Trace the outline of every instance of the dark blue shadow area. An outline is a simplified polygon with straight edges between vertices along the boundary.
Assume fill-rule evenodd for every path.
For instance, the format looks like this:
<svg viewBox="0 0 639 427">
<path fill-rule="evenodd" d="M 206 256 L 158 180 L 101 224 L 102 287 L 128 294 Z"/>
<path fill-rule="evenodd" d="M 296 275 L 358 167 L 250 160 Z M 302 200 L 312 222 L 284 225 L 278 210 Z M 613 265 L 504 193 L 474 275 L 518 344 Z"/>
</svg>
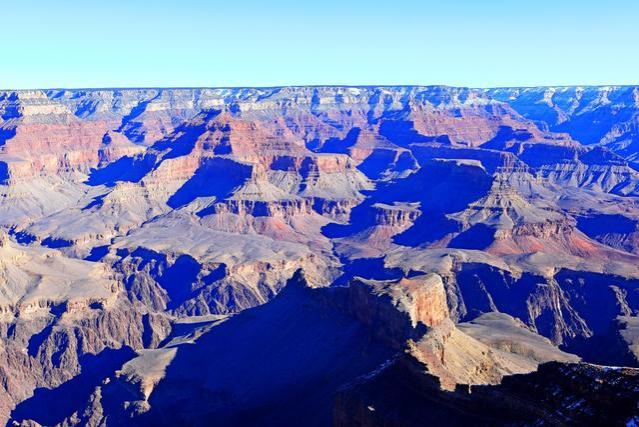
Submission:
<svg viewBox="0 0 639 427">
<path fill-rule="evenodd" d="M 492 228 L 484 224 L 476 224 L 451 240 L 448 246 L 449 248 L 483 250 L 490 246 L 494 241 L 495 229 Z"/>
<path fill-rule="evenodd" d="M 415 220 L 413 226 L 401 233 L 393 237 L 393 242 L 399 245 L 414 247 L 424 244 L 432 243 L 442 239 L 449 234 L 457 232 L 461 230 L 461 225 L 456 221 L 449 219 L 441 213 L 427 211 Z"/>
<path fill-rule="evenodd" d="M 105 194 L 94 197 L 91 202 L 80 210 L 85 211 L 95 207 L 101 207 L 107 194 Z"/>
<path fill-rule="evenodd" d="M 94 186 L 101 185 L 114 186 L 116 182 L 138 182 L 147 174 L 159 166 L 162 161 L 187 155 L 191 153 L 199 136 L 206 130 L 209 121 L 220 114 L 221 110 L 207 110 L 199 114 L 196 121 L 180 125 L 171 135 L 152 145 L 150 150 L 163 152 L 169 151 L 160 158 L 158 154 L 149 153 L 142 156 L 125 156 L 101 169 L 92 170 L 89 178 L 85 184 Z M 132 133 L 136 128 L 137 124 L 130 124 Z M 226 154 L 231 151 L 219 149 Z"/>
<path fill-rule="evenodd" d="M 399 268 L 386 268 L 384 265 L 384 257 L 378 258 L 362 258 L 351 261 L 344 265 L 343 269 L 343 274 L 333 282 L 332 286 L 342 286 L 346 284 L 355 277 L 359 277 L 371 280 L 398 280 L 404 276 L 403 271 Z"/>
<path fill-rule="evenodd" d="M 374 369 L 396 352 L 375 339 L 363 325 L 334 305 L 347 306 L 348 289 L 342 288 L 313 290 L 289 283 L 278 296 L 266 304 L 243 312 L 214 327 L 211 331 L 200 338 L 197 346 L 182 346 L 166 371 L 166 376 L 157 386 L 149 400 L 152 409 L 143 416 L 142 425 L 193 425 L 244 426 L 275 425 L 279 426 L 300 425 L 313 426 L 330 425 L 335 390 L 341 386 Z"/>
<path fill-rule="evenodd" d="M 482 148 L 492 149 L 490 148 L 499 149 L 503 148 L 503 143 L 510 141 L 516 141 L 520 142 L 527 141 L 533 138 L 532 133 L 525 129 L 516 129 L 516 130 L 509 126 L 504 126 L 500 126 L 496 135 L 490 140 L 483 144 L 482 143 Z"/>
<path fill-rule="evenodd" d="M 199 197 L 215 197 L 218 199 L 223 199 L 231 195 L 234 190 L 245 183 L 250 177 L 252 173 L 252 167 L 229 159 L 216 157 L 212 158 L 204 159 L 202 163 L 191 178 L 174 194 L 168 199 L 167 204 L 174 209 L 186 205 Z"/>
<path fill-rule="evenodd" d="M 520 159 L 528 165 L 535 168 L 551 164 L 566 163 L 573 163 L 577 160 L 578 152 L 574 147 L 537 143 L 539 144 L 531 144 L 523 146 L 523 152 L 521 146 L 515 145 L 507 150 L 516 153 Z"/>
<path fill-rule="evenodd" d="M 574 139 L 586 145 L 600 142 L 603 137 L 608 133 L 615 123 L 622 123 L 632 119 L 636 112 L 636 108 L 628 108 L 616 109 L 612 104 L 607 106 L 601 106 L 593 110 L 579 114 L 573 115 L 571 119 L 555 126 L 551 130 L 558 132 L 566 132 Z M 582 100 L 581 104 L 584 105 Z"/>
<path fill-rule="evenodd" d="M 419 166 L 416 159 L 411 152 L 407 151 L 402 151 L 397 157 L 391 168 L 391 172 L 402 172 L 410 170 L 416 170 Z"/>
<path fill-rule="evenodd" d="M 389 183 L 381 183 L 375 191 L 370 192 L 365 200 L 351 211 L 349 224 L 344 225 L 333 223 L 323 227 L 322 232 L 326 237 L 333 238 L 345 237 L 357 233 L 375 225 L 374 203 L 394 204 L 396 202 L 419 202 L 422 213 L 413 226 L 396 236 L 394 241 L 399 244 L 410 246 L 416 246 L 437 241 L 449 233 L 459 231 L 459 225 L 454 221 L 447 218 L 446 214 L 457 212 L 466 208 L 468 204 L 485 196 L 491 188 L 493 178 L 480 167 L 447 161 L 425 161 L 419 170 L 405 178 Z"/>
<path fill-rule="evenodd" d="M 178 307 L 187 300 L 194 296 L 193 286 L 196 282 L 202 266 L 191 256 L 185 254 L 179 256 L 174 263 L 168 268 L 164 272 L 157 280 L 160 285 L 165 289 L 169 297 L 169 301 L 167 304 L 167 309 L 174 309 Z"/>
<path fill-rule="evenodd" d="M 61 238 L 55 238 L 50 236 L 42 240 L 41 245 L 44 246 L 55 249 L 69 247 L 73 245 L 73 242 L 69 240 Z"/>
<path fill-rule="evenodd" d="M 619 214 L 614 214 L 610 215 L 600 214 L 601 215 L 582 216 L 577 218 L 577 228 L 587 235 L 592 238 L 607 234 L 628 234 L 636 232 L 638 228 L 638 222 L 632 219 Z"/>
<path fill-rule="evenodd" d="M 170 310 L 177 309 L 185 302 L 195 297 L 203 291 L 203 287 L 213 285 L 218 281 L 225 278 L 227 273 L 227 267 L 223 263 L 208 271 L 202 269 L 202 265 L 195 259 L 188 254 L 179 255 L 171 265 L 166 255 L 143 247 L 139 247 L 131 252 L 126 249 L 120 249 L 116 251 L 117 256 L 123 259 L 130 256 L 138 272 L 146 269 L 149 273 L 166 292 L 168 299 L 166 308 Z M 132 290 L 133 283 L 129 280 L 132 276 L 124 280 L 127 290 Z M 227 306 L 232 303 L 227 301 Z"/>
<path fill-rule="evenodd" d="M 20 232 L 12 232 L 12 234 L 17 242 L 20 244 L 27 245 L 35 241 L 36 237 L 31 234 L 30 234 L 26 232 L 22 231 Z"/>
<path fill-rule="evenodd" d="M 361 133 L 361 129 L 357 127 L 353 127 L 343 139 L 337 138 L 328 138 L 323 144 L 319 144 L 317 140 L 307 145 L 307 148 L 319 153 L 340 153 L 345 154 L 349 153 L 349 149 L 356 143 L 360 133 Z"/>
<path fill-rule="evenodd" d="M 375 192 L 362 192 L 365 194 L 369 194 L 369 196 L 351 210 L 349 223 L 347 224 L 330 223 L 322 227 L 321 231 L 323 235 L 329 238 L 340 238 L 349 236 L 355 234 L 375 225 L 376 225 L 376 214 L 372 205 L 376 203 Z"/>
<path fill-rule="evenodd" d="M 302 162 L 299 171 L 302 181 L 299 187 L 298 191 L 301 192 L 305 191 L 308 185 L 308 181 L 309 177 L 316 177 L 319 173 L 318 166 L 316 160 L 310 157 L 305 157 Z"/>
<path fill-rule="evenodd" d="M 12 126 L 6 126 L 8 127 L 4 127 L 0 128 L 0 147 L 4 146 L 9 139 L 13 138 L 16 134 L 16 127 Z"/>
<path fill-rule="evenodd" d="M 221 136 L 215 145 L 211 145 L 208 141 L 203 141 L 203 150 L 212 150 L 215 155 L 226 155 L 232 153 L 232 147 L 230 138 L 232 129 L 230 124 L 225 122 L 215 121 L 211 122 L 212 119 L 219 115 L 221 111 L 217 110 L 209 110 L 205 119 L 206 126 L 202 128 L 202 132 L 207 129 L 211 132 L 217 132 L 221 133 Z"/>
<path fill-rule="evenodd" d="M 91 249 L 90 254 L 86 257 L 83 260 L 95 262 L 99 261 L 107 255 L 109 251 L 109 246 L 107 245 L 103 245 L 105 246 L 98 246 Z"/>
<path fill-rule="evenodd" d="M 28 342 L 27 349 L 28 354 L 32 357 L 36 357 L 41 344 L 45 342 L 50 335 L 53 330 L 53 327 L 55 323 L 51 323 L 44 328 L 40 332 L 35 334 L 30 337 Z M 58 319 L 67 309 L 67 303 L 54 304 L 50 307 L 49 311 L 51 315 Z"/>
<path fill-rule="evenodd" d="M 375 149 L 364 161 L 356 167 L 369 178 L 373 180 L 378 180 L 386 173 L 398 172 L 399 173 L 411 170 L 416 170 L 419 166 L 416 160 L 413 156 L 411 152 L 407 151 L 399 152 L 394 150 L 384 149 Z"/>
<path fill-rule="evenodd" d="M 218 144 L 213 147 L 213 153 L 217 155 L 227 155 L 232 153 L 232 146 L 230 140 L 230 134 L 231 128 L 229 124 L 223 124 L 225 125 L 219 126 L 220 130 L 223 134 L 220 139 Z M 208 144 L 204 143 L 204 148 L 205 150 L 210 148 Z"/>
<path fill-rule="evenodd" d="M 53 324 L 49 324 L 51 325 L 46 326 L 43 330 L 31 336 L 28 341 L 27 348 L 27 352 L 29 356 L 33 357 L 37 356 L 38 351 L 41 345 L 46 339 L 50 335 L 53 328 Z"/>
<path fill-rule="evenodd" d="M 23 117 L 20 109 L 19 98 L 16 92 L 11 92 L 11 93 L 0 95 L 0 102 L 6 102 L 5 107 L 0 116 L 1 120 L 8 120 Z"/>
<path fill-rule="evenodd" d="M 506 154 L 500 151 L 484 149 L 423 145 L 416 145 L 411 147 L 411 154 L 421 163 L 432 161 L 435 159 L 458 159 L 475 160 L 479 162 L 490 174 L 494 174 L 498 169 L 504 166 L 506 162 L 511 161 Z M 524 162 L 516 162 L 516 165 L 525 168 Z"/>
<path fill-rule="evenodd" d="M 98 101 L 91 99 L 86 99 L 77 104 L 74 115 L 80 118 L 85 118 L 95 113 L 98 105 Z"/>
<path fill-rule="evenodd" d="M 203 282 L 207 285 L 209 285 L 213 283 L 226 277 L 228 271 L 226 264 L 222 263 L 208 274 L 202 278 Z"/>
<path fill-rule="evenodd" d="M 142 101 L 132 108 L 130 112 L 122 118 L 121 125 L 118 131 L 120 131 L 125 125 L 141 115 L 141 114 L 145 112 L 147 107 L 152 101 L 157 100 L 161 93 L 160 91 L 157 95 L 150 99 Z"/>
<path fill-rule="evenodd" d="M 395 160 L 396 152 L 392 150 L 380 149 L 376 149 L 361 163 L 356 167 L 369 178 L 375 180 L 381 178 L 382 174 L 388 170 L 390 166 Z"/>
<path fill-rule="evenodd" d="M 129 140 L 135 143 L 140 143 L 144 142 L 146 135 L 146 131 L 144 127 L 142 122 L 128 122 L 124 128 L 122 132 Z"/>
<path fill-rule="evenodd" d="M 143 123 L 134 120 L 146 111 L 147 106 L 152 102 L 160 97 L 162 91 L 159 91 L 157 95 L 150 99 L 142 101 L 132 108 L 130 112 L 122 118 L 121 124 L 117 131 L 124 134 L 129 140 L 135 143 L 140 143 L 144 141 L 145 136 L 145 132 L 143 128 Z"/>
<path fill-rule="evenodd" d="M 105 185 L 111 187 L 118 182 L 138 182 L 155 167 L 157 158 L 155 154 L 147 154 L 141 157 L 137 157 L 125 156 L 110 164 L 101 169 L 93 169 L 90 174 L 89 178 L 85 183 L 90 186 Z"/>
<path fill-rule="evenodd" d="M 468 313 L 460 320 L 467 321 L 471 320 L 484 313 L 491 312 L 495 309 L 526 321 L 529 319 L 528 299 L 537 292 L 543 290 L 546 285 L 546 281 L 543 277 L 528 273 L 524 273 L 519 279 L 509 272 L 484 264 L 469 263 L 463 265 L 456 279 L 462 297 Z M 543 325 L 539 322 L 538 327 Z M 552 336 L 543 334 L 548 337 Z"/>
<path fill-rule="evenodd" d="M 624 365 L 624 359 L 632 366 L 637 366 L 637 360 L 628 360 L 627 351 L 620 351 L 618 338 L 611 340 L 610 337 L 618 337 L 619 331 L 616 320 L 620 313 L 618 292 L 625 296 L 627 303 L 630 307 L 636 307 L 639 303 L 639 281 L 618 276 L 608 274 L 562 269 L 554 277 L 572 306 L 594 334 L 590 337 L 579 336 L 567 338 L 561 348 L 573 352 L 594 363 L 617 363 Z M 611 360 L 619 359 L 617 362 Z"/>
<path fill-rule="evenodd" d="M 412 121 L 404 120 L 383 120 L 379 128 L 379 133 L 390 141 L 399 146 L 406 147 L 413 143 L 420 143 L 435 142 L 445 144 L 451 144 L 450 140 L 447 135 L 435 136 L 426 136 L 421 134 L 416 130 L 414 128 L 414 124 Z"/>
<path fill-rule="evenodd" d="M 130 252 L 126 249 L 118 250 L 116 254 L 122 257 L 130 256 L 135 258 L 139 258 L 141 261 L 137 267 L 138 271 L 143 270 L 150 262 L 155 262 L 156 269 L 159 263 L 166 263 L 167 259 L 166 255 L 146 248 L 138 247 L 134 251 Z M 160 274 L 157 270 L 151 270 L 152 275 L 156 276 Z"/>
<path fill-rule="evenodd" d="M 117 350 L 113 349 L 106 349 L 96 355 L 88 354 L 80 358 L 81 373 L 70 380 L 53 389 L 41 388 L 36 389 L 33 396 L 17 405 L 11 414 L 11 420 L 19 422 L 23 420 L 31 419 L 43 425 L 56 425 L 86 403 L 90 395 L 96 386 L 100 385 L 105 378 L 111 375 L 125 363 L 135 357 L 136 353 L 128 346 Z"/>
<path fill-rule="evenodd" d="M 151 148 L 158 151 L 162 151 L 169 150 L 169 152 L 163 156 L 163 160 L 180 157 L 191 153 L 199 136 L 206 131 L 209 122 L 220 114 L 222 110 L 207 110 L 200 113 L 193 122 L 188 122 L 179 126 L 175 130 L 169 137 L 155 143 Z M 221 152 L 215 154 L 230 154 L 230 146 L 226 140 L 228 150 L 221 148 Z M 227 133 L 231 130 L 227 123 L 222 126 L 222 131 Z"/>
<path fill-rule="evenodd" d="M 8 164 L 5 162 L 0 162 L 0 184 L 4 185 L 8 183 L 10 178 L 9 170 L 8 168 Z"/>
<path fill-rule="evenodd" d="M 579 161 L 585 164 L 592 165 L 627 165 L 625 159 L 618 154 L 610 150 L 605 147 L 593 147 L 584 153 L 579 155 Z"/>
<path fill-rule="evenodd" d="M 0 110 L 0 119 L 6 121 L 18 119 L 22 117 L 22 112 L 20 108 L 19 98 L 16 92 L 11 92 L 0 95 L 0 102 L 4 102 L 4 108 Z M 6 144 L 7 140 L 13 138 L 16 134 L 16 125 L 13 121 L 9 123 L 5 123 L 3 127 L 0 127 L 0 147 Z"/>
</svg>

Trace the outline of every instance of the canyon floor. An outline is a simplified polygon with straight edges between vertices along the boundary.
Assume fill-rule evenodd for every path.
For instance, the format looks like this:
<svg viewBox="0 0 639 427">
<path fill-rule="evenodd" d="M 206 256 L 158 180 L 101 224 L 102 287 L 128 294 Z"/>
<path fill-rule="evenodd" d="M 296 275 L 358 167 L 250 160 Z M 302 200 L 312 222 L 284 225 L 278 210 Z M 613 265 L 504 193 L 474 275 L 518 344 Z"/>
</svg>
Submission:
<svg viewBox="0 0 639 427">
<path fill-rule="evenodd" d="M 639 425 L 639 86 L 473 89 L 435 86 L 36 90 L 0 91 L 0 423 L 8 426 L 235 425 L 275 426 L 564 425 Z"/>
</svg>

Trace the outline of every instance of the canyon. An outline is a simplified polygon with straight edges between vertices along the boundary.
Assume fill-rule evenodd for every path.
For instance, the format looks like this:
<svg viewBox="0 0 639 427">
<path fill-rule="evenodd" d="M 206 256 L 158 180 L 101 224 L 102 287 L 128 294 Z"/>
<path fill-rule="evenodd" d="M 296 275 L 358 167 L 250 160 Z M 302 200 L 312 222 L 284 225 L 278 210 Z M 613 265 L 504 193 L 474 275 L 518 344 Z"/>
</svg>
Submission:
<svg viewBox="0 0 639 427">
<path fill-rule="evenodd" d="M 474 89 L 438 86 L 312 86 L 265 88 L 0 90 L 0 422 L 9 426 L 208 425 L 410 426 L 424 425 L 637 425 L 639 416 L 639 86 Z"/>
</svg>

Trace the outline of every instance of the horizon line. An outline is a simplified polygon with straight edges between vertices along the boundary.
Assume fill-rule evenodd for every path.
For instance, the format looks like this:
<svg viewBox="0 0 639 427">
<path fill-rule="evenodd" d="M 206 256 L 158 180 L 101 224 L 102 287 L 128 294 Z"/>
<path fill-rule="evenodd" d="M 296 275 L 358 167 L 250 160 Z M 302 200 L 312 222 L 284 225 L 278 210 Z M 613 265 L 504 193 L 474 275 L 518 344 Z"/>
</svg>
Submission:
<svg viewBox="0 0 639 427">
<path fill-rule="evenodd" d="M 432 88 L 441 87 L 461 89 L 483 90 L 500 89 L 525 89 L 548 88 L 601 88 L 605 87 L 620 88 L 624 88 L 639 87 L 639 83 L 633 84 L 580 84 L 558 85 L 528 85 L 480 86 L 474 86 L 442 84 L 304 84 L 282 85 L 212 86 L 106 86 L 84 87 L 45 87 L 39 88 L 35 87 L 29 88 L 0 88 L 1 92 L 38 91 L 51 91 L 55 90 L 64 91 L 95 91 L 118 90 L 186 90 L 209 89 L 274 89 L 297 88 L 411 88 Z"/>
</svg>

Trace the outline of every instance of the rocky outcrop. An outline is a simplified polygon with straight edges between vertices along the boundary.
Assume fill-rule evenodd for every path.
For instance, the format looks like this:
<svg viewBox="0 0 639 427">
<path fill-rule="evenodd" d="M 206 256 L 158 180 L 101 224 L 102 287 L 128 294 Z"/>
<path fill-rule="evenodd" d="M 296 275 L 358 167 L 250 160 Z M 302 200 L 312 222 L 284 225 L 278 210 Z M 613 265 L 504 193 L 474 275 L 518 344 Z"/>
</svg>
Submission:
<svg viewBox="0 0 639 427">
<path fill-rule="evenodd" d="M 163 425 L 215 421 L 223 426 L 245 423 L 268 425 L 276 418 L 281 425 L 297 425 L 301 420 L 310 425 L 326 425 L 329 421 L 336 389 L 358 382 L 358 377 L 373 378 L 406 351 L 414 351 L 416 339 L 423 348 L 431 337 L 453 330 L 456 335 L 444 346 L 445 352 L 463 354 L 452 341 L 459 339 L 474 340 L 455 328 L 448 318 L 442 280 L 434 274 L 395 281 L 376 281 L 357 279 L 345 287 L 310 288 L 299 270 L 279 294 L 269 303 L 228 318 L 207 318 L 197 323 L 177 324 L 166 342 L 157 349 L 143 350 L 95 388 L 81 409 L 67 415 L 63 423 L 68 425 L 112 423 L 126 423 L 130 425 Z M 571 360 L 546 341 L 529 331 L 528 339 L 544 342 L 546 354 L 539 350 L 534 358 L 521 349 L 511 353 L 502 343 L 499 350 L 480 344 L 485 363 L 498 363 L 492 351 L 499 351 L 504 363 L 509 355 L 535 365 L 541 360 Z M 454 364 L 437 367 L 426 362 L 430 372 L 460 378 Z M 510 339 L 516 342 L 518 333 L 508 331 Z M 255 359 L 262 361 L 255 366 L 248 362 Z M 181 385 L 179 397 L 175 393 L 175 386 Z M 441 376 L 442 386 L 447 387 L 446 378 Z M 324 377 L 327 368 L 332 376 Z M 196 373 L 191 366 L 200 366 Z"/>
<path fill-rule="evenodd" d="M 440 277 L 435 275 L 408 278 L 403 278 L 397 281 L 375 281 L 360 279 L 356 279 L 347 287 L 348 301 L 345 310 L 369 328 L 378 338 L 394 348 L 402 348 L 407 339 L 419 339 L 429 327 L 435 327 L 448 318 L 448 312 L 443 284 Z"/>
<path fill-rule="evenodd" d="M 508 425 L 627 425 L 636 422 L 636 404 L 639 398 L 636 387 L 638 371 L 634 369 L 615 369 L 583 364 L 563 364 L 555 362 L 541 365 L 538 372 L 504 378 L 501 385 L 475 386 L 460 385 L 452 392 L 440 391 L 436 376 L 423 371 L 422 365 L 411 357 L 400 357 L 386 365 L 376 373 L 342 389 L 337 396 L 333 414 L 333 424 L 337 426 L 420 426 L 425 424 L 462 426 L 470 424 L 483 426 Z"/>
</svg>

